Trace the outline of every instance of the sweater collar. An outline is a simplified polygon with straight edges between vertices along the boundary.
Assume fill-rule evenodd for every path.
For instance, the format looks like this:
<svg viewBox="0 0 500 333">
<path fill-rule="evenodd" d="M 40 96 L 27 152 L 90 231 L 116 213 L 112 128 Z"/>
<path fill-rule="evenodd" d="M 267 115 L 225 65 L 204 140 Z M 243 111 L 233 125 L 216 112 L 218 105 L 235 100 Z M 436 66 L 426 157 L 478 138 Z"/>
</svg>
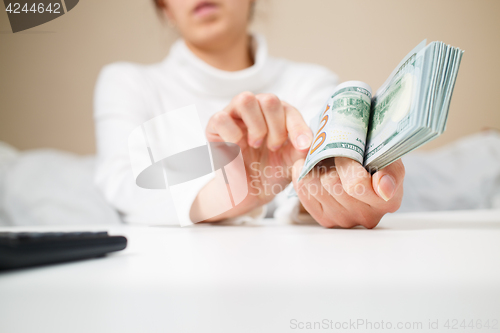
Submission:
<svg viewBox="0 0 500 333">
<path fill-rule="evenodd" d="M 244 91 L 250 91 L 254 92 L 261 91 L 272 79 L 279 69 L 272 65 L 268 56 L 266 41 L 261 35 L 253 34 L 254 65 L 248 68 L 238 71 L 231 72 L 218 69 L 207 64 L 192 53 L 182 39 L 176 41 L 171 47 L 169 55 L 165 60 L 165 65 L 169 67 L 169 71 L 174 71 L 183 84 L 196 91 L 197 93 L 209 96 L 231 98 Z"/>
</svg>

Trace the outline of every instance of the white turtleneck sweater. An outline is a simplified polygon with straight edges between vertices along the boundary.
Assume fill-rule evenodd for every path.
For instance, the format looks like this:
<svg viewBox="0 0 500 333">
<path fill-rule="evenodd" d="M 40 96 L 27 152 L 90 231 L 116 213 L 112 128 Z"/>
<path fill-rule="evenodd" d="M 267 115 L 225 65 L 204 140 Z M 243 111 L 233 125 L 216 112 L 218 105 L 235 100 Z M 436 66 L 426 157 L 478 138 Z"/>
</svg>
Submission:
<svg viewBox="0 0 500 333">
<path fill-rule="evenodd" d="M 128 63 L 117 63 L 106 66 L 101 72 L 96 86 L 94 108 L 97 142 L 97 158 L 96 183 L 110 204 L 120 212 L 125 222 L 154 225 L 177 224 L 178 220 L 172 199 L 168 190 L 150 190 L 141 188 L 136 185 L 132 172 L 128 148 L 128 137 L 131 131 L 155 116 L 192 104 L 196 105 L 202 125 L 205 129 L 209 119 L 215 112 L 222 110 L 237 94 L 247 91 L 254 93 L 272 93 L 293 105 L 300 111 L 308 124 L 313 116 L 318 113 L 337 84 L 337 76 L 326 68 L 311 64 L 299 63 L 268 56 L 265 40 L 257 34 L 254 38 L 255 46 L 254 65 L 241 71 L 227 72 L 212 67 L 198 58 L 190 51 L 182 40 L 177 41 L 171 48 L 169 55 L 162 62 L 151 65 L 143 65 Z M 188 216 L 189 212 L 179 212 Z"/>
</svg>

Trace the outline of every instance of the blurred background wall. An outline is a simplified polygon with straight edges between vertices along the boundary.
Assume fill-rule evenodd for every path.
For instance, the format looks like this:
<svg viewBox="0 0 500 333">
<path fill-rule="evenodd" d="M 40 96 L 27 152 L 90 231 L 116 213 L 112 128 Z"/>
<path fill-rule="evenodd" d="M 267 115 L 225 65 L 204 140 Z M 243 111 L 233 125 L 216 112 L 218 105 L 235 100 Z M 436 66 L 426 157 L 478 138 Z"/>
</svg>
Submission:
<svg viewBox="0 0 500 333">
<path fill-rule="evenodd" d="M 355 79 L 367 82 L 376 90 L 405 55 L 423 39 L 443 41 L 466 50 L 459 75 L 451 108 L 447 131 L 444 135 L 422 149 L 430 149 L 487 127 L 500 128 L 500 108 L 497 101 L 500 73 L 500 0 L 376 0 L 258 0 L 253 29 L 267 36 L 271 55 L 299 61 L 313 62 L 326 66 L 338 74 L 342 81 Z M 92 114 L 93 90 L 97 76 L 103 65 L 117 61 L 152 63 L 162 60 L 167 54 L 170 45 L 177 37 L 158 16 L 150 0 L 82 0 L 73 10 L 55 20 L 23 32 L 12 34 L 4 6 L 0 14 L 0 139 L 20 149 L 51 147 L 86 154 L 94 153 L 94 132 Z"/>
</svg>

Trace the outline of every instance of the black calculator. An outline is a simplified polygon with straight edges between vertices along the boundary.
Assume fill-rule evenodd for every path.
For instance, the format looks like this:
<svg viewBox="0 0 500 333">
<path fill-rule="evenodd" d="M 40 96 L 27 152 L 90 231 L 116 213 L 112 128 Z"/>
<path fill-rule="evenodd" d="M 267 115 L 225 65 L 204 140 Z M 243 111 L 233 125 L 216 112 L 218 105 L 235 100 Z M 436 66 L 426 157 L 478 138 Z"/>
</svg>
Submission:
<svg viewBox="0 0 500 333">
<path fill-rule="evenodd" d="M 12 269 L 57 263 L 103 256 L 108 253 L 122 250 L 126 248 L 127 244 L 127 239 L 122 236 L 110 236 L 106 231 L 101 232 L 0 232 L 0 270 Z"/>
</svg>

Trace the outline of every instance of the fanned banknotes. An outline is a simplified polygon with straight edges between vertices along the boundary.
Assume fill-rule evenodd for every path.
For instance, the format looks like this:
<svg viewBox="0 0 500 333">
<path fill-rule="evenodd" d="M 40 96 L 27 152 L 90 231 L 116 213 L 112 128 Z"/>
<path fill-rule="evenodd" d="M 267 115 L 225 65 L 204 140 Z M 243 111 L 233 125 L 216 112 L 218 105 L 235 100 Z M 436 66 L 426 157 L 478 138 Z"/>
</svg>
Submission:
<svg viewBox="0 0 500 333">
<path fill-rule="evenodd" d="M 349 81 L 338 86 L 311 125 L 315 135 L 299 178 L 301 179 L 306 175 L 320 162 L 326 159 L 339 156 L 352 158 L 362 164 L 372 173 L 387 166 L 409 152 L 419 147 L 440 135 L 445 130 L 450 103 L 463 53 L 461 49 L 439 42 L 433 42 L 426 46 L 426 39 L 405 57 L 373 97 L 371 87 L 365 83 L 357 81 Z"/>
</svg>

